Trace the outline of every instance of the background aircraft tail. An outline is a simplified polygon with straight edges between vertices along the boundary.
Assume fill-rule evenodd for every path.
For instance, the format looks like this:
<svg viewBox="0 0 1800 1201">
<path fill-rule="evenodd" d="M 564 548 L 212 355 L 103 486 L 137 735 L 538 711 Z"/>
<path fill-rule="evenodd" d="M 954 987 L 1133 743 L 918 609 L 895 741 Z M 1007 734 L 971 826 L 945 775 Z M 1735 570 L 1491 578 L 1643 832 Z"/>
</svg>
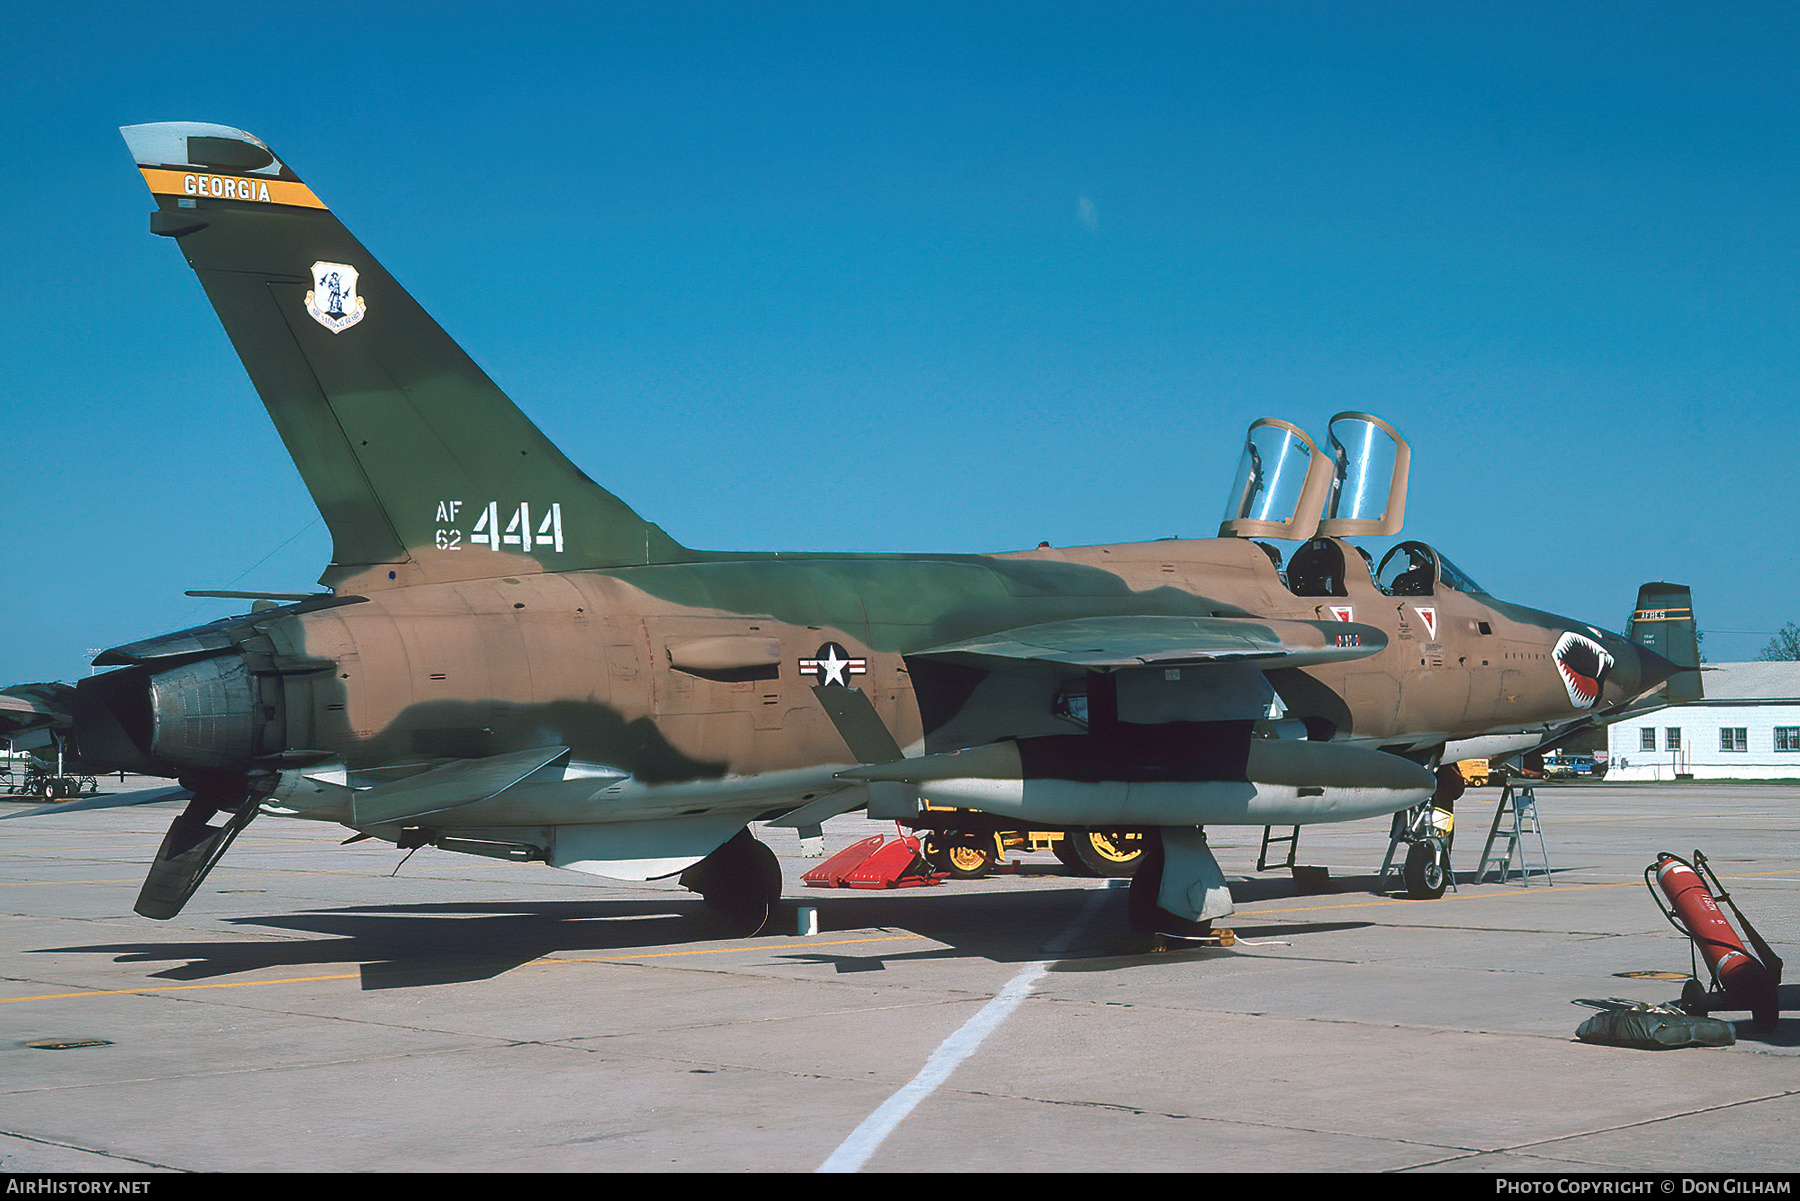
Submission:
<svg viewBox="0 0 1800 1201">
<path fill-rule="evenodd" d="M 683 560 L 689 552 L 575 467 L 370 255 L 293 172 L 260 141 L 241 130 L 195 122 L 129 126 L 121 130 L 156 200 L 151 231 L 176 240 L 212 303 L 331 532 L 334 560 L 321 582 L 364 589 L 400 583 Z"/>
<path fill-rule="evenodd" d="M 1669 703 L 1682 703 L 1702 699 L 1703 691 L 1696 627 L 1689 588 L 1685 585 L 1655 582 L 1641 585 L 1634 611 L 1625 631 L 1627 639 L 1654 651 L 1684 669 L 1671 677 L 1662 688 Z"/>
</svg>

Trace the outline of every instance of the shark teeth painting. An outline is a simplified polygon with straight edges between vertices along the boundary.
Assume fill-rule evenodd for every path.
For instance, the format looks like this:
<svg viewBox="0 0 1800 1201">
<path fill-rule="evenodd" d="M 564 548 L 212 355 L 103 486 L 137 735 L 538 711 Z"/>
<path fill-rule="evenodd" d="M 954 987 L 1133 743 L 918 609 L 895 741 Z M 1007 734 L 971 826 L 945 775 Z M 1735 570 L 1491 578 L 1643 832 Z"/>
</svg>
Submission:
<svg viewBox="0 0 1800 1201">
<path fill-rule="evenodd" d="M 1571 631 L 1563 634 L 1555 647 L 1553 657 L 1566 688 L 1572 705 L 1578 708 L 1590 708 L 1598 702 L 1607 672 L 1614 666 L 1614 659 L 1594 641 Z"/>
</svg>

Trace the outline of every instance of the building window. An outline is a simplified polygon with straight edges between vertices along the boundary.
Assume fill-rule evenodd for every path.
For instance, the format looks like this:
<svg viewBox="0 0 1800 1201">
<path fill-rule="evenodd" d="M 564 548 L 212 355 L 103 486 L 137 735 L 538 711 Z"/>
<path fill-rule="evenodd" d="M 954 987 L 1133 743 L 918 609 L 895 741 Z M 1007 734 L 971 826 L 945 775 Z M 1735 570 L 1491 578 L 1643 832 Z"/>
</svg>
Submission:
<svg viewBox="0 0 1800 1201">
<path fill-rule="evenodd" d="M 1720 752 L 1747 752 L 1747 727 L 1725 727 L 1720 729 Z"/>
<path fill-rule="evenodd" d="M 1654 727 L 1640 728 L 1640 751 L 1656 751 L 1656 732 Z"/>
<path fill-rule="evenodd" d="M 1779 751 L 1800 751 L 1800 725 L 1790 727 L 1774 727 L 1774 750 Z"/>
<path fill-rule="evenodd" d="M 1679 751 L 1681 747 L 1681 729 L 1676 727 L 1670 727 L 1665 729 L 1665 749 L 1671 751 Z"/>
</svg>

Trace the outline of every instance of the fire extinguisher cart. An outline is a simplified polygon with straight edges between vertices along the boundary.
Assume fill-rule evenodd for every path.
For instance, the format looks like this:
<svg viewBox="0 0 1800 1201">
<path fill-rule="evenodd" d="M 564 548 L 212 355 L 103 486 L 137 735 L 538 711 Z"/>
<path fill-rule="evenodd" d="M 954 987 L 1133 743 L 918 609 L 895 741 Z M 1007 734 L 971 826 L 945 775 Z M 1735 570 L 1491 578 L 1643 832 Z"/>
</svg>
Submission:
<svg viewBox="0 0 1800 1201">
<path fill-rule="evenodd" d="M 1734 903 L 1700 851 L 1695 850 L 1692 863 L 1665 851 L 1645 871 L 1646 884 L 1666 918 L 1689 938 L 1692 950 L 1709 964 L 1710 986 L 1700 983 L 1696 961 L 1692 977 L 1684 983 L 1680 1006 L 1687 1013 L 1703 1016 L 1720 1010 L 1749 1010 L 1759 1033 L 1774 1029 L 1778 1016 L 1778 991 L 1783 963 Z M 1731 908 L 1750 946 L 1740 939 L 1720 907 L 1720 901 Z"/>
</svg>

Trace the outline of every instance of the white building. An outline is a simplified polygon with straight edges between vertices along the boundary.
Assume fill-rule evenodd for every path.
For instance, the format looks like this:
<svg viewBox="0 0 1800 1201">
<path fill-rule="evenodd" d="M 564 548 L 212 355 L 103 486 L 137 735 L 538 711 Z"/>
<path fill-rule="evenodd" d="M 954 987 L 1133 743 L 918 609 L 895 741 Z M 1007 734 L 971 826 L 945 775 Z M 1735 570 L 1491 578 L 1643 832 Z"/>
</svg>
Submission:
<svg viewBox="0 0 1800 1201">
<path fill-rule="evenodd" d="M 1621 721 L 1608 728 L 1609 765 L 1606 780 L 1734 779 L 1800 779 L 1800 661 L 1760 662 L 1706 664 L 1703 679 L 1704 699 Z"/>
</svg>

